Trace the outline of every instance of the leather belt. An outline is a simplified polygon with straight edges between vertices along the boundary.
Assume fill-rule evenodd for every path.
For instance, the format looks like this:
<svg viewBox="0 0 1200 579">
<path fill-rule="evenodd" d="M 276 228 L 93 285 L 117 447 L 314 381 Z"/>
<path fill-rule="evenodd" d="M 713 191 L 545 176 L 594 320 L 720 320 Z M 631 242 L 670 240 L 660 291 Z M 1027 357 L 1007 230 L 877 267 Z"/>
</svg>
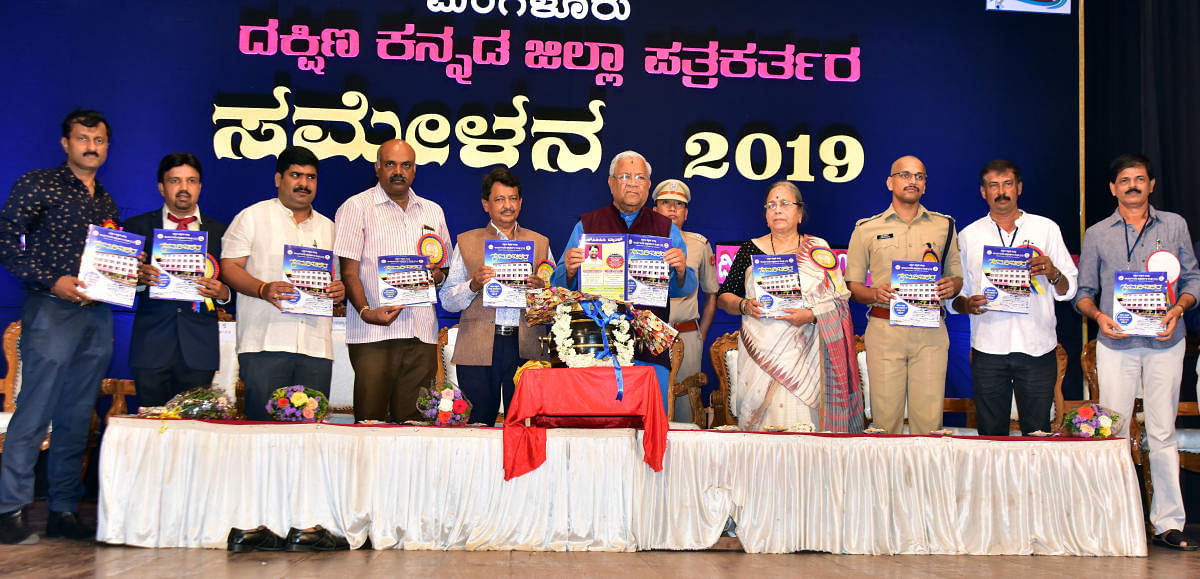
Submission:
<svg viewBox="0 0 1200 579">
<path fill-rule="evenodd" d="M 698 324 L 697 320 L 690 320 L 676 323 L 671 326 L 678 332 L 698 331 Z"/>
<path fill-rule="evenodd" d="M 495 328 L 495 335 L 502 336 L 511 336 L 517 334 L 519 327 L 517 326 L 501 326 L 497 325 Z"/>
<path fill-rule="evenodd" d="M 890 320 L 890 309 L 888 308 L 874 306 L 871 307 L 869 312 L 870 316 L 886 320 Z"/>
</svg>

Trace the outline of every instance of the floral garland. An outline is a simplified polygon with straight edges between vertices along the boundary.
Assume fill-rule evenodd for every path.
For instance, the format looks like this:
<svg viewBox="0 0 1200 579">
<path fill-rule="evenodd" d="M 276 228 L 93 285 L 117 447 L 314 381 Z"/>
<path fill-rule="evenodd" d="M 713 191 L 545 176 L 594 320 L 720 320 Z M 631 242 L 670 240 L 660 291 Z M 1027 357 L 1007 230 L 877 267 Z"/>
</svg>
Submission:
<svg viewBox="0 0 1200 579">
<path fill-rule="evenodd" d="M 572 305 L 565 303 L 556 305 L 551 332 L 559 358 L 570 368 L 607 366 L 612 364 L 609 359 L 597 359 L 593 353 L 574 353 L 571 326 Z M 634 349 L 634 343 L 629 320 L 623 316 L 610 321 L 613 339 L 610 343 L 619 364 L 625 367 L 632 364 Z M 618 305 L 608 298 L 599 298 L 601 311 L 608 317 L 617 313 Z"/>
</svg>

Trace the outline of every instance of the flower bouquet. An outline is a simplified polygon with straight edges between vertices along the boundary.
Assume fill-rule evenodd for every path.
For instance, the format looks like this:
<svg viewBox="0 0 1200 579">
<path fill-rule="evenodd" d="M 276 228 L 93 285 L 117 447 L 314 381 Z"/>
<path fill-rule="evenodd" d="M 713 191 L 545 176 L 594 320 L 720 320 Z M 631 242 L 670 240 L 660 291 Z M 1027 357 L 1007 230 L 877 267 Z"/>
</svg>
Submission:
<svg viewBox="0 0 1200 579">
<path fill-rule="evenodd" d="M 325 395 L 316 390 L 299 385 L 280 387 L 274 391 L 266 405 L 267 411 L 273 420 L 289 422 L 311 422 L 323 420 L 328 412 L 328 403 Z"/>
<path fill-rule="evenodd" d="M 1087 438 L 1096 437 L 1108 437 L 1114 435 L 1117 429 L 1119 417 L 1117 413 L 1111 411 L 1098 404 L 1093 403 L 1084 405 L 1065 414 L 1061 428 L 1066 436 Z"/>
<path fill-rule="evenodd" d="M 139 409 L 139 416 L 169 419 L 207 419 L 226 420 L 235 418 L 236 410 L 223 389 L 212 387 L 199 387 L 178 394 L 172 398 L 163 407 L 147 407 Z"/>
<path fill-rule="evenodd" d="M 424 417 L 432 421 L 437 426 L 462 426 L 468 422 L 472 406 L 457 386 L 448 382 L 439 387 L 421 388 L 418 395 L 417 408 Z"/>
</svg>

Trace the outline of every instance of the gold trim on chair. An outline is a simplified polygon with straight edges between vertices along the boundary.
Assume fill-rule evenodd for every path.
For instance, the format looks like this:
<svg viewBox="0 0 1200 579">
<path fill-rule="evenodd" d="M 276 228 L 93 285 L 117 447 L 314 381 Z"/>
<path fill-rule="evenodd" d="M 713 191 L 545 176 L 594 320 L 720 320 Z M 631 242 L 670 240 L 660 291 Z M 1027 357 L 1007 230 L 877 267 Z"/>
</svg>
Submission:
<svg viewBox="0 0 1200 579">
<path fill-rule="evenodd" d="M 693 420 L 700 428 L 704 428 L 705 417 L 701 397 L 701 388 L 708 383 L 708 376 L 702 372 L 697 373 L 687 377 L 681 381 L 677 381 L 677 375 L 685 353 L 685 346 L 682 341 L 677 339 L 672 344 L 670 352 L 671 364 L 669 372 L 669 383 L 668 396 L 669 400 L 665 401 L 669 421 L 674 421 L 674 401 L 677 396 L 687 395 L 691 409 Z"/>
<path fill-rule="evenodd" d="M 718 380 L 718 389 L 712 393 L 710 400 L 714 413 L 714 426 L 731 425 L 737 424 L 728 406 L 730 389 L 728 369 L 725 364 L 725 355 L 728 351 L 737 349 L 739 331 L 734 331 L 716 338 L 710 348 L 710 360 Z"/>
</svg>

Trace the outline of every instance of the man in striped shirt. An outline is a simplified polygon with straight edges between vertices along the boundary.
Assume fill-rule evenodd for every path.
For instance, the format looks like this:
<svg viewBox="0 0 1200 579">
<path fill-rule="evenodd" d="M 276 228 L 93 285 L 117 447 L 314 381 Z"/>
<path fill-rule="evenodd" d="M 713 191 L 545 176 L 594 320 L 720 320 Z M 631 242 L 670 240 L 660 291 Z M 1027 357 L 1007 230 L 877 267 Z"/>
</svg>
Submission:
<svg viewBox="0 0 1200 579">
<path fill-rule="evenodd" d="M 419 241 L 426 234 L 436 235 L 443 245 L 441 256 L 433 256 L 435 262 L 442 262 L 449 249 L 450 237 L 442 208 L 431 200 L 420 197 L 411 189 L 416 167 L 414 149 L 402 140 L 391 140 L 380 146 L 375 167 L 378 184 L 348 199 L 337 211 L 334 252 L 339 258 L 348 301 L 346 336 L 350 360 L 355 372 L 354 403 L 356 420 L 390 420 L 397 423 L 421 418 L 415 407 L 419 387 L 430 385 L 436 375 L 437 318 L 433 305 L 380 306 L 377 265 L 379 256 L 420 254 Z M 430 264 L 434 281 L 439 284 L 445 279 L 446 269 Z"/>
</svg>

